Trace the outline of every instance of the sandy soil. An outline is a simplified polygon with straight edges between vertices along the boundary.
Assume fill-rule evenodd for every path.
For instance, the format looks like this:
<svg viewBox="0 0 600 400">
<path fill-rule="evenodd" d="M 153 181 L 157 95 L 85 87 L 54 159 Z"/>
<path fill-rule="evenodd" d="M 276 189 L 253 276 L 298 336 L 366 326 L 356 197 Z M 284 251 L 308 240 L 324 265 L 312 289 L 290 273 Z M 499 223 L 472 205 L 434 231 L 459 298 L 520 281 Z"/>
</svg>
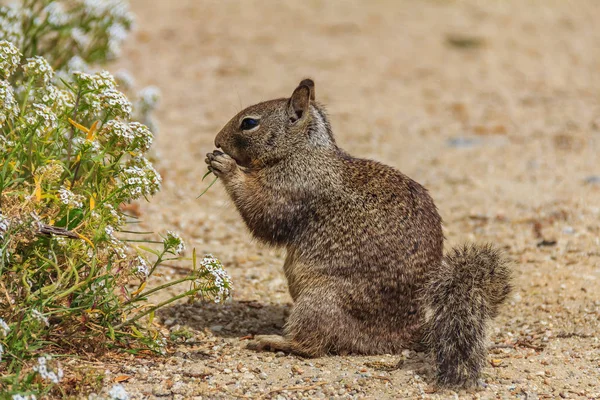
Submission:
<svg viewBox="0 0 600 400">
<path fill-rule="evenodd" d="M 162 193 L 141 208 L 146 227 L 155 231 L 178 230 L 198 252 L 210 252 L 221 259 L 235 280 L 233 301 L 224 305 L 178 305 L 160 314 L 168 329 L 189 328 L 195 337 L 180 345 L 165 359 L 140 360 L 127 365 L 109 365 L 109 378 L 123 373 L 132 377 L 124 385 L 136 397 L 170 396 L 176 398 L 439 398 L 600 398 L 600 118 L 600 7 L 595 1 L 317 1 L 253 1 L 135 0 L 132 5 L 138 17 L 138 29 L 119 64 L 131 70 L 140 83 L 158 85 L 164 96 L 158 116 L 161 128 L 156 145 L 165 182 Z M 331 357 L 309 360 L 283 354 L 259 353 L 244 349 L 248 334 L 280 332 L 291 303 L 282 271 L 284 253 L 253 242 L 220 185 L 214 186 L 202 199 L 195 198 L 207 184 L 199 180 L 205 171 L 204 154 L 212 150 L 215 133 L 241 108 L 269 98 L 288 96 L 303 77 L 315 78 L 318 98 L 327 105 L 339 144 L 353 154 L 373 158 L 395 166 L 430 189 L 444 219 L 448 247 L 466 241 L 490 241 L 505 249 L 514 261 L 517 287 L 513 297 L 491 328 L 489 364 L 484 373 L 485 389 L 471 393 L 437 392 L 431 385 L 431 367 L 423 355 L 406 352 L 401 356 L 361 357 Z"/>
</svg>

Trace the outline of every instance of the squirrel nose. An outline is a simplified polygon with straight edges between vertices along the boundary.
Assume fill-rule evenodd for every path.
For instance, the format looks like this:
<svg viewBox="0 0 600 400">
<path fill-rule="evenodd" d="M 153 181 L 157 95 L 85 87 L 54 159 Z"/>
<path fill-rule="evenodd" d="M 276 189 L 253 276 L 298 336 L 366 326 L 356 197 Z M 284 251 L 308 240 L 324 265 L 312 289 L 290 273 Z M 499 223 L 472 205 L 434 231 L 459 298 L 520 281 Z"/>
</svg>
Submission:
<svg viewBox="0 0 600 400">
<path fill-rule="evenodd" d="M 215 143 L 214 141 L 216 148 L 221 148 L 221 146 L 218 140 L 219 139 L 215 139 Z"/>
</svg>

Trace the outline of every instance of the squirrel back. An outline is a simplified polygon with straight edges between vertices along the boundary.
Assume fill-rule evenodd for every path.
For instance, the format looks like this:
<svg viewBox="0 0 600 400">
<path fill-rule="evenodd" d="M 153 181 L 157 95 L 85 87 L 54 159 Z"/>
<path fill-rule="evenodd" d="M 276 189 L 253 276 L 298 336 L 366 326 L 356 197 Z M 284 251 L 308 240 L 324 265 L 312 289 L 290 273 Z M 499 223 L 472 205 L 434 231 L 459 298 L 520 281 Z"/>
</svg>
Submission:
<svg viewBox="0 0 600 400">
<path fill-rule="evenodd" d="M 220 178 L 253 236 L 271 245 L 285 247 L 288 253 L 284 268 L 290 291 L 295 303 L 285 329 L 285 338 L 267 341 L 264 347 L 286 350 L 309 356 L 319 356 L 329 353 L 350 353 L 373 354 L 396 353 L 406 347 L 425 342 L 436 360 L 438 382 L 445 386 L 469 386 L 475 384 L 485 357 L 485 326 L 510 290 L 508 268 L 500 256 L 488 247 L 472 247 L 456 250 L 444 259 L 442 222 L 431 196 L 424 187 L 395 169 L 375 161 L 352 157 L 337 146 L 324 107 L 315 100 L 315 88 L 312 80 L 303 80 L 290 97 L 259 103 L 240 112 L 216 135 L 215 144 L 220 149 L 206 155 L 209 168 Z"/>
</svg>

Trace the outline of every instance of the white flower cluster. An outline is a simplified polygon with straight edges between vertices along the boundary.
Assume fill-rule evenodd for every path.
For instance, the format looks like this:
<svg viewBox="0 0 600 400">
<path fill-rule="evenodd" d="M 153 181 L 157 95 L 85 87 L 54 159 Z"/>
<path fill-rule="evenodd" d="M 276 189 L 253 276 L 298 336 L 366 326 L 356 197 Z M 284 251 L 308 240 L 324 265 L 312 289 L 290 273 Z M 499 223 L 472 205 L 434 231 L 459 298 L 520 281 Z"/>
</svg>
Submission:
<svg viewBox="0 0 600 400">
<path fill-rule="evenodd" d="M 106 282 L 105 280 L 101 280 L 93 283 L 90 285 L 90 289 L 94 292 L 108 293 L 108 289 L 106 287 Z"/>
<path fill-rule="evenodd" d="M 111 389 L 109 390 L 108 395 L 109 395 L 111 400 L 129 400 L 129 395 L 125 389 L 121 384 L 115 384 L 117 385 L 113 385 Z"/>
<path fill-rule="evenodd" d="M 139 91 L 138 94 L 141 108 L 145 108 L 154 109 L 158 103 L 161 96 L 161 92 L 159 88 L 155 86 L 147 86 Z"/>
<path fill-rule="evenodd" d="M 33 367 L 33 370 L 39 373 L 42 379 L 49 380 L 53 383 L 57 384 L 61 381 L 63 377 L 63 373 L 62 369 L 58 366 L 56 373 L 50 368 L 48 366 L 47 361 L 50 361 L 52 359 L 49 355 L 44 357 L 38 357 L 38 365 Z"/>
<path fill-rule="evenodd" d="M 12 400 L 37 400 L 37 398 L 34 394 L 28 395 L 15 394 L 13 395 L 12 396 Z"/>
<path fill-rule="evenodd" d="M 32 309 L 31 312 L 33 318 L 39 321 L 44 323 L 47 326 L 49 326 L 49 322 L 48 318 L 44 316 L 41 312 L 35 309 Z"/>
<path fill-rule="evenodd" d="M 43 10 L 46 14 L 46 18 L 48 23 L 56 27 L 60 27 L 66 25 L 69 21 L 69 14 L 66 13 L 64 7 L 62 3 L 57 1 L 51 1 Z"/>
<path fill-rule="evenodd" d="M 124 186 L 124 188 L 129 196 L 129 199 L 136 199 L 142 196 L 147 197 L 153 195 L 160 190 L 162 179 L 158 173 L 147 159 L 141 156 L 134 157 L 125 164 L 119 175 L 119 179 Z"/>
<path fill-rule="evenodd" d="M 118 56 L 121 52 L 121 46 L 124 41 L 128 35 L 128 31 L 125 26 L 119 23 L 114 23 L 109 27 L 107 31 L 108 37 L 108 46 L 109 54 L 113 57 Z"/>
<path fill-rule="evenodd" d="M 47 164 L 38 168 L 35 172 L 35 176 L 47 182 L 54 183 L 60 180 L 61 176 L 64 171 L 64 167 L 59 161 L 55 160 L 50 160 Z"/>
<path fill-rule="evenodd" d="M 156 351 L 163 355 L 167 354 L 166 353 L 166 349 L 167 342 L 165 338 L 163 337 L 159 337 L 153 341 L 151 347 Z"/>
<path fill-rule="evenodd" d="M 5 338 L 10 332 L 10 328 L 6 322 L 0 316 L 0 332 Z"/>
<path fill-rule="evenodd" d="M 89 69 L 89 67 L 87 63 L 78 55 L 74 55 L 67 63 L 67 71 L 74 74 L 77 73 L 81 74 L 82 73 L 86 73 Z"/>
<path fill-rule="evenodd" d="M 64 251 L 69 244 L 69 240 L 64 237 L 53 237 L 54 240 L 60 249 L 61 247 Z"/>
<path fill-rule="evenodd" d="M 231 287 L 232 289 L 231 279 L 228 273 L 224 269 L 220 261 L 210 254 L 207 254 L 200 263 L 204 271 L 208 273 L 211 277 L 215 288 L 217 289 L 217 293 L 215 296 L 214 301 L 218 303 L 227 299 L 231 296 Z M 198 284 L 202 284 L 199 281 Z"/>
<path fill-rule="evenodd" d="M 48 62 L 44 57 L 38 56 L 26 59 L 26 64 L 23 65 L 24 72 L 26 77 L 40 79 L 44 84 L 48 84 L 54 76 L 54 72 L 52 68 Z"/>
<path fill-rule="evenodd" d="M 84 197 L 81 195 L 77 195 L 67 189 L 63 185 L 58 191 L 60 199 L 63 204 L 68 205 L 73 208 L 83 208 L 83 203 Z"/>
<path fill-rule="evenodd" d="M 72 72 L 76 79 L 78 85 L 85 93 L 81 99 L 82 103 L 88 106 L 91 112 L 95 113 L 100 109 L 106 110 L 116 117 L 129 118 L 132 112 L 132 104 L 123 93 L 116 89 L 117 85 L 114 77 L 108 71 L 102 71 L 94 74 L 78 71 Z M 71 64 L 68 68 L 71 69 Z"/>
<path fill-rule="evenodd" d="M 133 143 L 132 150 L 138 150 L 143 153 L 147 152 L 150 148 L 152 144 L 153 140 L 153 135 L 150 130 L 146 125 L 134 121 L 129 123 L 129 126 L 133 134 L 134 138 Z"/>
<path fill-rule="evenodd" d="M 129 10 L 127 2 L 120 0 L 84 0 L 80 2 L 83 4 L 86 14 L 96 18 L 103 18 L 108 16 L 114 18 L 127 20 L 133 23 L 133 15 Z"/>
<path fill-rule="evenodd" d="M 114 251 L 120 259 L 124 259 L 127 257 L 126 250 L 126 246 L 124 242 L 118 239 L 114 235 L 114 228 L 108 224 L 105 228 L 105 232 L 107 235 Z"/>
<path fill-rule="evenodd" d="M 108 236 L 112 237 L 114 233 L 114 228 L 112 226 L 108 225 L 105 227 L 105 231 Z"/>
<path fill-rule="evenodd" d="M 35 127 L 36 134 L 40 137 L 57 128 L 58 124 L 58 119 L 50 107 L 44 104 L 38 103 L 33 103 L 26 116 L 25 119 L 27 125 L 20 127 L 24 129 L 31 127 Z"/>
<path fill-rule="evenodd" d="M 120 226 L 126 223 L 125 217 L 121 214 L 115 210 L 115 209 L 111 204 L 105 203 L 103 207 L 111 216 L 114 223 Z"/>
<path fill-rule="evenodd" d="M 71 36 L 73 40 L 80 48 L 84 49 L 88 47 L 91 42 L 92 38 L 82 29 L 78 27 L 74 27 L 71 31 Z"/>
<path fill-rule="evenodd" d="M 179 255 L 186 249 L 185 243 L 179 235 L 178 233 L 171 231 L 167 231 L 167 234 L 163 241 L 165 249 L 170 249 L 174 255 Z"/>
<path fill-rule="evenodd" d="M 120 117 L 127 118 L 131 115 L 132 109 L 132 104 L 123 93 L 113 88 L 108 88 L 101 91 L 98 96 L 99 99 L 103 108 L 108 109 L 115 116 Z"/>
<path fill-rule="evenodd" d="M 19 113 L 19 107 L 14 95 L 13 87 L 6 81 L 0 79 L 0 128 L 2 128 L 7 120 L 11 120 L 17 117 Z"/>
<path fill-rule="evenodd" d="M 127 123 L 119 119 L 115 119 L 107 122 L 102 128 L 98 136 L 104 141 L 109 141 L 112 139 L 116 139 L 118 143 L 122 143 L 122 147 L 126 148 L 134 142 L 135 136 L 133 131 Z"/>
<path fill-rule="evenodd" d="M 128 30 L 133 24 L 133 16 L 129 9 L 128 2 L 117 0 L 82 0 L 84 10 L 84 14 L 96 20 L 102 25 L 107 36 L 107 43 L 109 56 L 114 57 L 120 54 L 122 43 L 128 35 Z"/>
<path fill-rule="evenodd" d="M 4 239 L 4 233 L 7 232 L 10 226 L 10 220 L 6 217 L 1 214 L 0 215 L 0 239 Z M 2 325 L 2 320 L 0 317 L 0 328 Z"/>
<path fill-rule="evenodd" d="M 23 36 L 22 27 L 22 20 L 23 10 L 15 3 L 13 3 L 8 6 L 0 6 L 0 36 L 11 42 L 18 43 Z"/>
<path fill-rule="evenodd" d="M 137 261 L 137 265 L 134 271 L 146 278 L 148 277 L 150 271 L 148 265 L 146 261 L 143 257 L 139 256 L 138 256 L 136 260 Z"/>
<path fill-rule="evenodd" d="M 91 91 L 95 91 L 101 89 L 112 89 L 116 88 L 116 83 L 113 76 L 107 71 L 104 70 L 98 73 L 90 74 L 80 71 L 72 73 L 77 79 L 79 86 L 84 90 Z"/>
<path fill-rule="evenodd" d="M 21 54 L 16 46 L 6 40 L 2 40 L 0 43 L 0 74 L 2 74 L 2 78 L 6 79 L 11 76 L 18 66 L 20 62 Z M 2 21 L 0 18 L 0 22 Z"/>
<path fill-rule="evenodd" d="M 52 85 L 46 85 L 46 86 L 35 89 L 35 96 L 37 100 L 44 104 L 48 106 L 52 106 L 56 101 L 61 99 L 60 90 L 56 86 Z"/>
</svg>

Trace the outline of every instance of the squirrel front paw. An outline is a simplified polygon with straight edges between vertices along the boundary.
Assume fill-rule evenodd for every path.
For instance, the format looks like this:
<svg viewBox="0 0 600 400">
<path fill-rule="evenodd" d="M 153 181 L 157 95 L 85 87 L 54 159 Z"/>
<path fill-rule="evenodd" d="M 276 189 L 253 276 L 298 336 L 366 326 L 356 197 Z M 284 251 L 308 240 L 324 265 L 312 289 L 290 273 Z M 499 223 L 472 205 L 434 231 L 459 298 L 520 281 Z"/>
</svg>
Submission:
<svg viewBox="0 0 600 400">
<path fill-rule="evenodd" d="M 237 171 L 238 167 L 237 163 L 233 158 L 226 154 L 218 150 L 216 150 L 211 153 L 207 153 L 205 161 L 208 166 L 209 170 L 213 172 L 217 177 L 224 179 Z"/>
</svg>

